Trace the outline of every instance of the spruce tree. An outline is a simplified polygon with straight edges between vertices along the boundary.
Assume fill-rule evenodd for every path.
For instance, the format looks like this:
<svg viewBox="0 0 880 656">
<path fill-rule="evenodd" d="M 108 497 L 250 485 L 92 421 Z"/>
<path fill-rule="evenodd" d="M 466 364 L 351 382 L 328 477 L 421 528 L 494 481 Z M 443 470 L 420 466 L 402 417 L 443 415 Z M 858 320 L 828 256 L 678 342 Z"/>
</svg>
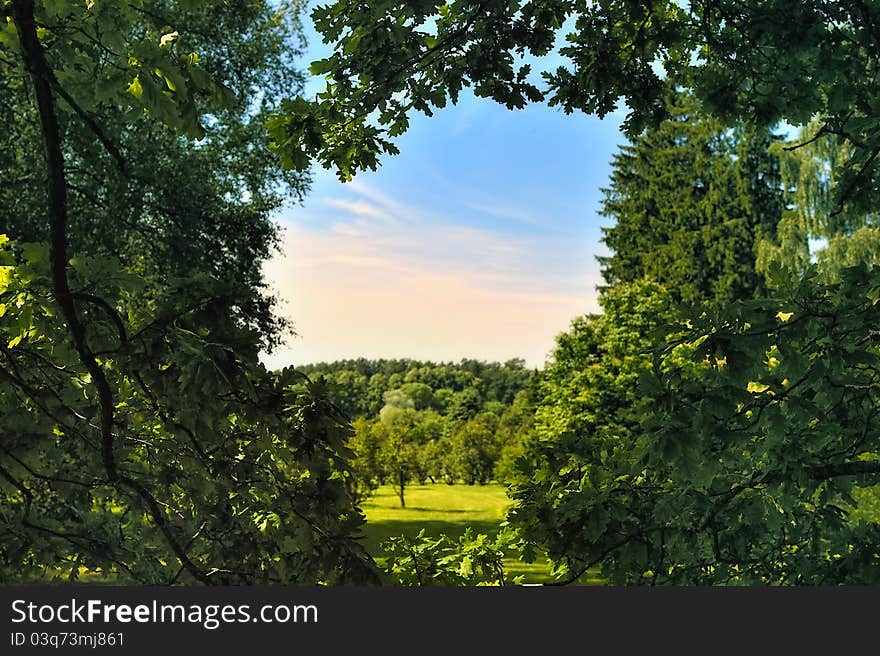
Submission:
<svg viewBox="0 0 880 656">
<path fill-rule="evenodd" d="M 743 127 L 725 128 L 718 121 L 699 114 L 695 100 L 684 94 L 673 97 L 671 117 L 621 148 L 614 158 L 610 186 L 604 190 L 603 215 L 614 220 L 614 225 L 604 229 L 604 242 L 613 253 L 600 259 L 608 286 L 648 277 L 668 287 L 676 301 L 691 305 L 706 301 L 722 303 L 762 294 L 763 277 L 755 271 L 756 241 L 773 232 L 783 210 L 778 159 L 767 150 L 778 138 L 768 131 Z"/>
</svg>

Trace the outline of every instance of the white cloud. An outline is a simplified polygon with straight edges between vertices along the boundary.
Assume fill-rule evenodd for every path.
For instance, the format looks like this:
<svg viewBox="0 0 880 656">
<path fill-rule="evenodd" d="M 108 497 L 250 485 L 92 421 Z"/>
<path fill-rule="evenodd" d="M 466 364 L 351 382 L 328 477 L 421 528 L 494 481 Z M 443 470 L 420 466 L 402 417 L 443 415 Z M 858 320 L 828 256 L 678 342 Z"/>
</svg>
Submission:
<svg viewBox="0 0 880 656">
<path fill-rule="evenodd" d="M 342 210 L 348 213 L 358 216 L 363 216 L 382 219 L 388 219 L 389 215 L 386 211 L 367 202 L 361 201 L 353 202 L 337 199 L 328 199 L 324 202 L 331 206 Z"/>
<path fill-rule="evenodd" d="M 599 282 L 598 269 L 586 246 L 573 239 L 541 235 L 514 235 L 484 228 L 455 225 L 427 211 L 409 206 L 358 181 L 347 186 L 357 197 L 356 201 L 333 199 L 324 203 L 334 208 L 334 222 L 320 227 L 311 222 L 286 223 L 283 239 L 283 253 L 266 264 L 265 275 L 285 302 L 282 310 L 294 321 L 298 336 L 265 360 L 271 367 L 350 357 L 408 357 L 437 360 L 457 360 L 465 356 L 497 361 L 522 356 L 533 366 L 539 366 L 552 348 L 555 335 L 566 329 L 573 316 L 597 310 L 595 287 Z"/>
<path fill-rule="evenodd" d="M 406 209 L 406 206 L 400 203 L 396 200 L 371 186 L 358 180 L 352 180 L 345 185 L 348 189 L 377 204 L 391 210 L 395 210 L 399 212 Z"/>
</svg>

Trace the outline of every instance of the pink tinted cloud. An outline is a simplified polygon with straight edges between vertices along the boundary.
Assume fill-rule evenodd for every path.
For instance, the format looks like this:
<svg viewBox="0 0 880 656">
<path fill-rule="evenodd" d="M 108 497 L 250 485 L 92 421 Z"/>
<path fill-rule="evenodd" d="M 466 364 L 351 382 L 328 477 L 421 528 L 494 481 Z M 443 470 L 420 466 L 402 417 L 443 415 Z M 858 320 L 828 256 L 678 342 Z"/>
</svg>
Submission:
<svg viewBox="0 0 880 656">
<path fill-rule="evenodd" d="M 555 335 L 566 329 L 572 317 L 597 310 L 595 286 L 599 281 L 596 266 L 585 245 L 572 240 L 538 236 L 514 236 L 481 228 L 457 226 L 410 208 L 360 183 L 351 187 L 359 199 L 330 202 L 339 219 L 328 227 L 310 227 L 289 223 L 284 228 L 283 253 L 266 264 L 265 274 L 283 302 L 281 311 L 293 320 L 298 334 L 265 360 L 270 367 L 354 357 L 406 357 L 435 360 L 459 360 L 465 356 L 494 361 L 523 356 L 532 367 L 542 365 L 553 346 Z"/>
</svg>

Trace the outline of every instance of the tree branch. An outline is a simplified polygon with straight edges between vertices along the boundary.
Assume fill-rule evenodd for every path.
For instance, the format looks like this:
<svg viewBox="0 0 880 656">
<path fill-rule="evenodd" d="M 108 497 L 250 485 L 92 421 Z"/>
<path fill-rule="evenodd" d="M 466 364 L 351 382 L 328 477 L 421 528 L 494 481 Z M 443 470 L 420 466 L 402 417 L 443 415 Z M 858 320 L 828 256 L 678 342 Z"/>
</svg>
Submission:
<svg viewBox="0 0 880 656">
<path fill-rule="evenodd" d="M 103 460 L 111 481 L 117 477 L 113 451 L 113 395 L 104 372 L 89 349 L 75 306 L 66 271 L 68 259 L 67 227 L 68 221 L 66 180 L 60 132 L 50 82 L 51 76 L 42 46 L 37 36 L 33 0 L 17 0 L 12 3 L 14 21 L 18 33 L 24 63 L 32 81 L 44 139 L 46 163 L 48 171 L 48 206 L 50 226 L 50 252 L 52 288 L 79 357 L 95 383 L 101 408 L 101 430 L 103 442 Z"/>
<path fill-rule="evenodd" d="M 864 461 L 854 461 L 834 463 L 819 465 L 807 468 L 807 471 L 814 480 L 820 481 L 838 477 L 851 476 L 867 476 L 880 474 L 880 460 L 866 460 Z"/>
<path fill-rule="evenodd" d="M 126 174 L 126 168 L 125 161 L 120 151 L 110 138 L 106 135 L 100 126 L 75 100 L 58 82 L 53 75 L 51 78 L 51 84 L 60 97 L 64 99 L 78 117 L 88 126 L 115 161 L 120 172 Z"/>
<path fill-rule="evenodd" d="M 52 90 L 53 74 L 46 60 L 43 47 L 39 40 L 34 15 L 34 0 L 12 0 L 12 16 L 19 38 L 23 62 L 32 82 L 44 140 L 48 182 L 47 192 L 50 227 L 50 253 L 52 288 L 79 357 L 92 378 L 97 390 L 101 412 L 102 459 L 110 483 L 127 487 L 138 495 L 169 546 L 187 570 L 198 580 L 207 585 L 213 582 L 191 559 L 172 533 L 165 517 L 154 496 L 140 483 L 118 471 L 114 455 L 114 400 L 112 391 L 104 371 L 89 348 L 83 327 L 78 316 L 67 276 L 68 249 L 67 236 L 68 213 L 67 206 L 67 187 L 61 137 Z"/>
<path fill-rule="evenodd" d="M 74 299 L 89 302 L 102 308 L 108 315 L 113 322 L 119 335 L 120 340 L 122 344 L 127 344 L 129 340 L 127 334 L 124 323 L 118 311 L 104 299 L 98 296 L 92 294 L 79 292 L 75 292 L 71 294 Z"/>
</svg>

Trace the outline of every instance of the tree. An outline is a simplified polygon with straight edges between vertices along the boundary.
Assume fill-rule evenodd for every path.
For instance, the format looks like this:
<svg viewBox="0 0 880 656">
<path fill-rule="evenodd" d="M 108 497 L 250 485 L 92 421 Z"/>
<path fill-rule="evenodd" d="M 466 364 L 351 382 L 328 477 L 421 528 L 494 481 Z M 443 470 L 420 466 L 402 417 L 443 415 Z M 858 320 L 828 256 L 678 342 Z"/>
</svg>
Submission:
<svg viewBox="0 0 880 656">
<path fill-rule="evenodd" d="M 380 418 L 389 423 L 408 421 L 415 410 L 415 404 L 411 398 L 400 389 L 392 389 L 384 393 L 384 400 L 385 404 L 379 413 Z"/>
<path fill-rule="evenodd" d="M 352 418 L 359 418 L 367 416 L 367 378 L 358 372 L 349 370 L 342 370 L 326 374 L 327 379 L 331 382 L 331 393 L 336 403 L 345 414 Z"/>
<path fill-rule="evenodd" d="M 22 139 L 14 143 L 14 165 L 47 187 L 40 203 L 24 192 L 13 227 L 44 242 L 0 237 L 0 489 L 0 580 L 20 582 L 64 575 L 75 580 L 82 567 L 118 583 L 375 582 L 375 566 L 355 539 L 364 519 L 345 492 L 343 457 L 347 429 L 320 381 L 311 381 L 290 369 L 270 374 L 257 362 L 258 349 L 271 342 L 272 324 L 253 325 L 246 308 L 255 308 L 260 292 L 244 255 L 250 251 L 259 260 L 268 243 L 260 226 L 243 234 L 254 241 L 230 256 L 233 277 L 212 275 L 223 268 L 221 248 L 214 270 L 197 263 L 165 263 L 176 275 L 159 275 L 165 257 L 187 254 L 186 244 L 163 245 L 161 230 L 152 230 L 160 244 L 139 254 L 135 230 L 128 234 L 75 198 L 79 163 L 96 158 L 98 178 L 85 186 L 89 203 L 119 205 L 126 175 L 138 173 L 135 154 L 120 148 L 135 147 L 142 114 L 198 140 L 227 126 L 229 139 L 244 138 L 247 112 L 259 112 L 249 84 L 262 74 L 237 68 L 238 56 L 221 57 L 226 26 L 269 31 L 264 4 L 199 8 L 140 2 L 68 3 L 15 0 L 3 4 L 0 56 L 4 72 L 3 108 Z M 261 170 L 261 154 L 218 172 L 212 198 L 209 183 L 198 187 L 199 197 L 215 201 L 205 210 L 235 213 L 235 204 L 218 202 L 237 181 Z M 167 140 L 150 149 L 146 162 L 184 164 L 195 147 L 176 144 L 167 159 L 156 153 Z M 138 225 L 148 230 L 162 224 L 152 200 L 136 205 Z M 194 46 L 216 26 L 217 48 L 202 62 Z M 206 159 L 193 155 L 194 175 L 217 156 L 207 154 L 226 137 L 202 141 Z M 165 168 L 154 173 L 146 192 L 170 189 L 159 178 L 177 174 Z M 199 244 L 210 243 L 205 219 L 193 232 Z M 254 35 L 252 54 L 261 60 L 258 50 L 275 36 Z M 165 215 L 170 221 L 194 218 L 190 207 Z M 263 199 L 250 214 L 259 225 Z M 98 240 L 90 236 L 105 230 L 113 234 Z M 7 108 L 21 109 L 12 120 Z"/>
<path fill-rule="evenodd" d="M 414 478 L 424 480 L 427 476 L 424 460 L 422 456 L 423 439 L 430 439 L 424 430 L 431 431 L 426 427 L 420 427 L 420 421 L 424 419 L 429 422 L 431 417 L 424 418 L 424 413 L 415 410 L 413 401 L 398 389 L 385 393 L 386 404 L 379 413 L 379 421 L 374 424 L 373 430 L 377 432 L 381 446 L 380 455 L 384 477 L 393 486 L 400 501 L 401 508 L 405 508 L 405 489 L 410 480 Z"/>
<path fill-rule="evenodd" d="M 841 176 L 840 199 L 867 208 L 873 206 L 880 138 L 874 106 L 877 90 L 863 71 L 875 69 L 880 57 L 872 28 L 880 23 L 880 9 L 870 4 L 822 0 L 800 3 L 762 3 L 749 1 L 622 3 L 614 1 L 554 0 L 546 2 L 388 2 L 368 5 L 338 0 L 311 12 L 316 28 L 335 49 L 331 57 L 312 63 L 311 72 L 328 78 L 327 90 L 314 101 L 292 100 L 269 123 L 274 147 L 288 167 L 305 169 L 314 158 L 346 180 L 361 169 L 376 168 L 380 154 L 397 152 L 393 140 L 407 129 L 412 111 L 426 114 L 457 100 L 466 85 L 475 94 L 518 109 L 530 102 L 547 102 L 569 113 L 579 111 L 604 116 L 625 102 L 628 112 L 624 127 L 631 137 L 666 116 L 667 79 L 694 90 L 698 99 L 723 120 L 744 119 L 771 126 L 781 119 L 803 126 L 818 114 L 823 116 L 823 131 L 844 136 L 855 148 Z M 516 58 L 520 53 L 540 57 L 552 51 L 563 28 L 566 43 L 558 52 L 568 61 L 554 69 L 541 72 L 542 84 L 531 74 L 531 64 Z"/>
<path fill-rule="evenodd" d="M 455 474 L 451 467 L 451 457 L 450 459 L 451 445 L 450 440 L 446 438 L 442 438 L 431 441 L 424 445 L 422 452 L 426 477 L 433 482 L 441 481 L 449 485 L 455 484 L 456 480 Z"/>
<path fill-rule="evenodd" d="M 684 93 L 674 94 L 669 102 L 670 117 L 624 146 L 614 157 L 610 185 L 605 191 L 602 214 L 615 222 L 604 230 L 604 241 L 613 254 L 599 259 L 603 266 L 603 277 L 608 285 L 647 277 L 665 285 L 675 300 L 692 306 L 707 301 L 724 304 L 764 292 L 764 277 L 755 267 L 757 244 L 775 233 L 783 208 L 778 159 L 767 151 L 777 140 L 765 130 L 742 127 L 727 129 L 719 120 L 701 115 L 693 98 Z"/>
<path fill-rule="evenodd" d="M 568 332 L 560 335 L 539 387 L 534 433 L 525 440 L 509 493 L 515 502 L 507 519 L 527 546 L 526 555 L 538 549 L 575 578 L 592 565 L 612 563 L 627 572 L 641 544 L 629 535 L 642 532 L 645 508 L 652 505 L 651 491 L 668 466 L 656 471 L 640 463 L 641 421 L 651 411 L 653 399 L 637 389 L 641 374 L 652 366 L 651 349 L 676 317 L 670 293 L 653 281 L 644 280 L 610 286 L 600 299 L 603 314 L 576 319 Z M 606 574 L 615 575 L 611 566 Z"/>
<path fill-rule="evenodd" d="M 513 402 L 501 415 L 496 433 L 496 438 L 499 448 L 498 458 L 494 468 L 494 477 L 496 481 L 507 483 L 513 480 L 518 467 L 517 462 L 524 452 L 524 444 L 534 429 L 537 391 L 537 385 L 533 384 L 528 388 L 520 391 L 516 396 Z"/>
<path fill-rule="evenodd" d="M 480 393 L 472 387 L 468 387 L 453 395 L 447 409 L 448 416 L 454 421 L 465 422 L 473 418 L 479 413 L 482 408 L 483 404 Z"/>
<path fill-rule="evenodd" d="M 430 386 L 424 383 L 409 382 L 404 384 L 399 390 L 412 400 L 416 410 L 436 409 L 436 403 L 434 397 L 433 391 Z"/>
<path fill-rule="evenodd" d="M 367 394 L 367 402 L 368 412 L 370 416 L 377 415 L 383 406 L 384 400 L 384 395 L 387 390 L 387 376 L 382 373 L 374 373 L 369 380 Z"/>
<path fill-rule="evenodd" d="M 529 549 L 544 549 L 573 581 L 589 567 L 600 566 L 605 577 L 618 584 L 876 584 L 878 579 L 876 496 L 879 436 L 873 420 L 880 408 L 876 378 L 880 353 L 866 336 L 875 329 L 879 290 L 864 266 L 841 270 L 839 282 L 816 286 L 814 272 L 774 297 L 744 301 L 718 312 L 691 318 L 676 336 L 669 332 L 668 294 L 649 284 L 613 286 L 603 300 L 605 313 L 561 336 L 543 382 L 534 439 L 527 441 L 519 477 L 512 489 L 516 504 L 508 519 Z M 651 328 L 663 330 L 667 344 L 659 346 Z"/>
<path fill-rule="evenodd" d="M 359 418 L 352 423 L 353 435 L 347 446 L 355 454 L 350 460 L 350 475 L 347 479 L 347 488 L 353 503 L 357 505 L 369 498 L 379 486 L 384 476 L 382 457 L 382 444 L 379 433 L 373 430 L 370 420 Z"/>
<path fill-rule="evenodd" d="M 775 232 L 767 235 L 758 245 L 757 268 L 761 273 L 777 277 L 785 273 L 797 280 L 815 263 L 823 279 L 835 280 L 842 268 L 863 264 L 876 264 L 880 259 L 880 232 L 876 224 L 876 213 L 872 207 L 866 211 L 858 206 L 839 205 L 841 178 L 852 155 L 852 147 L 842 136 L 827 132 L 820 121 L 816 120 L 801 130 L 796 144 L 774 144 L 781 161 L 781 176 L 786 195 L 787 207 Z"/>
<path fill-rule="evenodd" d="M 302 76 L 291 64 L 300 47 L 296 13 L 276 11 L 260 0 L 228 12 L 216 3 L 206 3 L 197 11 L 187 10 L 178 3 L 159 3 L 119 9 L 135 29 L 155 34 L 156 41 L 106 30 L 114 45 L 91 42 L 89 29 L 103 29 L 119 18 L 112 7 L 93 7 L 89 22 L 69 8 L 48 4 L 46 20 L 59 26 L 46 32 L 47 57 L 62 88 L 57 105 L 70 216 L 67 235 L 72 253 L 118 257 L 124 266 L 150 282 L 150 288 L 167 286 L 170 281 L 196 272 L 236 283 L 250 292 L 230 308 L 239 322 L 259 331 L 264 348 L 277 344 L 287 324 L 273 313 L 274 299 L 262 278 L 262 265 L 277 246 L 277 228 L 270 218 L 287 197 L 301 198 L 308 186 L 308 176 L 283 173 L 264 144 L 263 122 L 282 92 L 302 88 Z M 0 60 L 0 149 L 5 153 L 0 170 L 4 180 L 17 181 L 0 189 L 0 226 L 15 240 L 32 242 L 48 240 L 48 223 L 43 219 L 45 173 L 40 160 L 42 137 L 24 70 L 14 58 Z M 213 103 L 210 129 L 189 127 L 203 136 L 198 142 L 166 127 L 152 115 L 126 107 L 148 101 L 123 92 L 130 82 L 104 47 L 115 51 L 128 46 L 136 56 L 173 59 L 196 52 L 200 62 L 190 67 L 206 87 L 215 79 L 229 82 L 230 90 L 215 85 L 215 92 L 224 96 L 223 104 Z M 74 33 L 72 46 L 79 54 L 70 61 L 61 61 L 62 48 L 58 41 Z M 131 70 L 149 95 L 155 75 Z M 162 48 L 157 40 L 183 24 L 183 35 L 169 36 Z M 98 69 L 98 84 L 75 77 Z M 199 95 L 198 86 L 189 86 L 192 103 Z M 158 90 L 154 94 L 167 105 L 172 101 Z M 169 75 L 179 78 L 187 73 L 169 68 Z M 14 41 L 8 41 L 8 51 L 15 52 Z"/>
<path fill-rule="evenodd" d="M 490 413 L 482 413 L 468 421 L 457 430 L 450 439 L 449 468 L 455 477 L 463 480 L 468 485 L 488 483 L 492 478 L 495 464 L 498 458 L 498 448 L 495 434 L 498 424 L 498 417 Z"/>
<path fill-rule="evenodd" d="M 394 421 L 381 421 L 375 423 L 373 429 L 377 433 L 382 445 L 380 455 L 385 479 L 394 489 L 399 499 L 401 508 L 405 508 L 405 494 L 407 486 L 412 478 L 421 467 L 420 449 L 409 421 L 402 416 L 398 416 Z"/>
<path fill-rule="evenodd" d="M 717 316 L 704 316 L 678 341 L 698 366 L 682 377 L 671 368 L 657 377 L 657 411 L 648 423 L 642 458 L 651 470 L 662 462 L 691 463 L 690 469 L 673 469 L 654 494 L 658 507 L 666 507 L 666 516 L 656 513 L 644 523 L 645 550 L 652 555 L 643 565 L 665 582 L 807 584 L 876 584 L 880 579 L 876 545 L 880 529 L 874 509 L 880 472 L 880 440 L 875 421 L 880 406 L 876 381 L 880 356 L 874 338 L 880 294 L 876 278 L 863 266 L 842 269 L 836 282 L 817 284 L 815 268 L 775 297 L 743 304 Z"/>
</svg>

